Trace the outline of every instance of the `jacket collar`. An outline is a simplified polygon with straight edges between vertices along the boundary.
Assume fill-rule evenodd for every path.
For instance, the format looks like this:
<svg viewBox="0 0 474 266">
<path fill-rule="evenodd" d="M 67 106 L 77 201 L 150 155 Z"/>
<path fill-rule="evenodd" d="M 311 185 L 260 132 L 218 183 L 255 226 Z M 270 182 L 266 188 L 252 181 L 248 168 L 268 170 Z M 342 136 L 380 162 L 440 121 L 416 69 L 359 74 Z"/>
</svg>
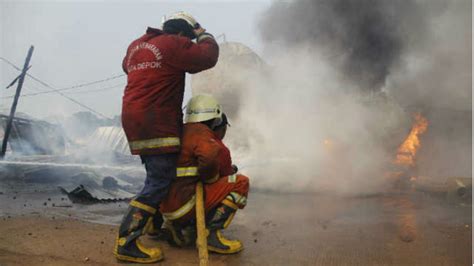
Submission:
<svg viewBox="0 0 474 266">
<path fill-rule="evenodd" d="M 160 29 L 149 27 L 148 27 L 146 31 L 146 34 L 153 34 L 158 35 L 163 34 L 163 31 Z"/>
</svg>

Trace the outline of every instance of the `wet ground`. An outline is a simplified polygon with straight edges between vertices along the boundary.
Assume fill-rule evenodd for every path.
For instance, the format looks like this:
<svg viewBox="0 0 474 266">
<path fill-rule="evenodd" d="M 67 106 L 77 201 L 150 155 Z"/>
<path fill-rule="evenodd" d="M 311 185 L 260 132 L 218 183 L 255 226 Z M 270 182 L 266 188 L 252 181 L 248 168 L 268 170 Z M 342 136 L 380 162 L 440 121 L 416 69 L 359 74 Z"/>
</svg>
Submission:
<svg viewBox="0 0 474 266">
<path fill-rule="evenodd" d="M 432 197 L 420 192 L 396 193 L 366 197 L 339 197 L 331 195 L 266 193 L 252 191 L 246 209 L 238 213 L 234 222 L 227 231 L 227 235 L 241 239 L 246 247 L 242 253 L 230 256 L 211 255 L 211 265 L 471 265 L 472 246 L 471 241 L 471 205 L 448 203 L 444 198 Z M 51 186 L 48 190 L 23 192 L 0 188 L 0 265 L 47 265 L 82 264 L 113 265 L 117 264 L 111 253 L 112 245 L 118 223 L 127 206 L 125 202 L 88 205 L 73 204 L 55 188 Z M 160 242 L 165 252 L 165 265 L 197 265 L 197 253 L 193 248 L 177 249 Z M 149 239 L 148 244 L 158 244 Z"/>
</svg>

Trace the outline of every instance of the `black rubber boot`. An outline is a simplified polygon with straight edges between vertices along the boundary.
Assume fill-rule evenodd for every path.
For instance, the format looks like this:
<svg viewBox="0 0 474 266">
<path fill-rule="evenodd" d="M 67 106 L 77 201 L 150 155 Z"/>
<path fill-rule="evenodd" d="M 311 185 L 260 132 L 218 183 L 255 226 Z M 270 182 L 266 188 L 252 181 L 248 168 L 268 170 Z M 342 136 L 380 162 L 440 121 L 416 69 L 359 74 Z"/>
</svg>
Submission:
<svg viewBox="0 0 474 266">
<path fill-rule="evenodd" d="M 155 238 L 160 238 L 163 232 L 162 233 L 163 218 L 161 213 L 157 210 L 156 214 L 153 217 L 152 221 L 152 225 L 146 233 L 151 236 Z"/>
<path fill-rule="evenodd" d="M 196 239 L 196 233 L 195 224 L 189 225 L 180 225 L 166 219 L 163 226 L 163 230 L 169 235 L 167 240 L 170 245 L 177 247 L 184 247 L 193 245 Z"/>
<path fill-rule="evenodd" d="M 152 263 L 163 259 L 162 251 L 158 248 L 147 248 L 142 245 L 138 238 L 149 230 L 152 225 L 152 216 L 157 211 L 153 208 L 136 201 L 131 201 L 128 212 L 123 218 L 116 241 L 114 251 L 116 258 L 122 261 L 141 263 Z"/>
<path fill-rule="evenodd" d="M 217 207 L 215 212 L 211 219 L 209 220 L 208 225 L 209 234 L 208 239 L 208 250 L 214 252 L 222 254 L 233 254 L 239 252 L 244 249 L 242 243 L 238 240 L 231 240 L 227 239 L 222 235 L 221 230 L 227 228 L 232 220 L 238 208 L 234 203 L 227 199 L 226 199 Z"/>
</svg>

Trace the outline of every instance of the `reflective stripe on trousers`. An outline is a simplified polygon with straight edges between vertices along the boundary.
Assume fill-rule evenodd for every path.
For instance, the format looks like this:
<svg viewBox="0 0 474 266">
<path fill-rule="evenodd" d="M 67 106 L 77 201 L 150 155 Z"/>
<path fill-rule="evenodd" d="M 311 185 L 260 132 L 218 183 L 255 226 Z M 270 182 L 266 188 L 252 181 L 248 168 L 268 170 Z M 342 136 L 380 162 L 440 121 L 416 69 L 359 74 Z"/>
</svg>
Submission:
<svg viewBox="0 0 474 266">
<path fill-rule="evenodd" d="M 196 176 L 198 175 L 198 167 L 178 167 L 177 170 L 177 177 L 181 177 Z"/>
<path fill-rule="evenodd" d="M 247 198 L 245 196 L 238 194 L 240 193 L 234 192 L 230 192 L 230 194 L 225 198 L 229 200 L 230 200 L 236 204 L 241 206 L 245 206 L 247 202 Z"/>
<path fill-rule="evenodd" d="M 173 212 L 163 213 L 161 214 L 168 220 L 175 220 L 180 218 L 192 210 L 196 203 L 196 197 L 197 196 L 193 195 L 192 198 L 177 210 Z"/>
</svg>

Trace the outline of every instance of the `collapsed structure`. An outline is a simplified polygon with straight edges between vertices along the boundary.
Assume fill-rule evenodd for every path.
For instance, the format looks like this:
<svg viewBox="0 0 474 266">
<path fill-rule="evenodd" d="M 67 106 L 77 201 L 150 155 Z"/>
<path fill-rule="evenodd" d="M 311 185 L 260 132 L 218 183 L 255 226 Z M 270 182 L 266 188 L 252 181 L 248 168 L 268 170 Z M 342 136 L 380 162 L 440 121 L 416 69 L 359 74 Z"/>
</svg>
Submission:
<svg viewBox="0 0 474 266">
<path fill-rule="evenodd" d="M 60 125 L 56 125 L 45 121 L 20 117 L 13 119 L 12 130 L 8 143 L 7 157 L 0 162 L 0 182 L 4 183 L 5 187 L 13 191 L 47 191 L 58 190 L 68 195 L 72 202 L 85 203 L 94 203 L 127 200 L 131 198 L 140 187 L 144 173 L 135 157 L 131 156 L 124 133 L 121 127 L 113 126 L 98 127 L 81 139 L 73 139 L 68 136 Z M 4 130 L 8 117 L 0 114 L 0 133 Z"/>
<path fill-rule="evenodd" d="M 13 118 L 12 129 L 7 148 L 11 153 L 21 155 L 59 155 L 65 153 L 65 142 L 64 133 L 59 126 L 44 121 L 28 119 L 26 118 L 16 117 Z M 0 113 L 0 136 L 3 140 L 5 127 L 9 117 Z"/>
</svg>

